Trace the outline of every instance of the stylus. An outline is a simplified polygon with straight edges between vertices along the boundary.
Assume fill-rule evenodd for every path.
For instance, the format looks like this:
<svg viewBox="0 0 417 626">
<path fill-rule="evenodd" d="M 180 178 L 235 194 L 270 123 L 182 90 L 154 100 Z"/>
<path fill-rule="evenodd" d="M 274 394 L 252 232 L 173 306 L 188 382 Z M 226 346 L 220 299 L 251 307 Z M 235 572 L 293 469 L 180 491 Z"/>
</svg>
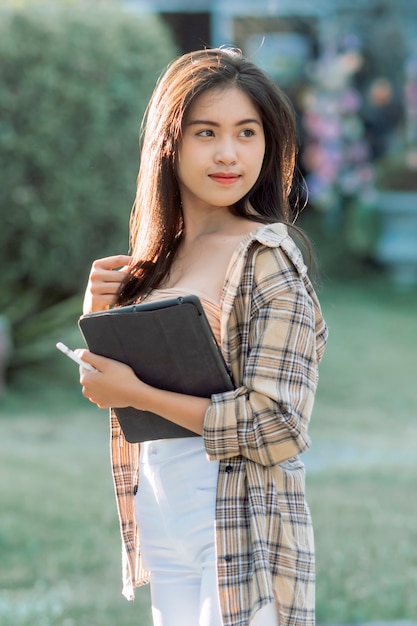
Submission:
<svg viewBox="0 0 417 626">
<path fill-rule="evenodd" d="M 81 366 L 85 369 L 91 371 L 96 371 L 94 367 L 84 361 L 72 350 L 64 344 L 62 342 L 58 342 L 56 345 L 57 348 L 76 363 Z"/>
</svg>

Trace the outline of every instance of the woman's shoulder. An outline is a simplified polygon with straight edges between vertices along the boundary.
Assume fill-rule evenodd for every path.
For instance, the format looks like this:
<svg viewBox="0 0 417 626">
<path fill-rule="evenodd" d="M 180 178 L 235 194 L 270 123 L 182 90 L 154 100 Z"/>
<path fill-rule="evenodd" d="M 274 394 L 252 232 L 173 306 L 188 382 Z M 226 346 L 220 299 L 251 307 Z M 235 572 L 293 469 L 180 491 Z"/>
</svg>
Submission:
<svg viewBox="0 0 417 626">
<path fill-rule="evenodd" d="M 259 245 L 255 259 L 254 270 L 259 277 L 263 274 L 269 274 L 286 273 L 295 274 L 302 278 L 306 277 L 307 271 L 307 267 L 300 249 L 294 240 L 289 234 L 287 225 L 281 223 L 275 223 L 263 227 L 255 233 L 255 238 Z"/>
<path fill-rule="evenodd" d="M 236 293 L 240 285 L 245 293 L 249 289 L 253 297 L 261 292 L 265 292 L 272 298 L 286 290 L 300 288 L 307 279 L 307 270 L 301 251 L 289 235 L 287 226 L 281 222 L 271 224 L 261 224 L 250 232 L 240 243 L 234 254 L 227 272 L 225 284 L 231 294 Z"/>
</svg>

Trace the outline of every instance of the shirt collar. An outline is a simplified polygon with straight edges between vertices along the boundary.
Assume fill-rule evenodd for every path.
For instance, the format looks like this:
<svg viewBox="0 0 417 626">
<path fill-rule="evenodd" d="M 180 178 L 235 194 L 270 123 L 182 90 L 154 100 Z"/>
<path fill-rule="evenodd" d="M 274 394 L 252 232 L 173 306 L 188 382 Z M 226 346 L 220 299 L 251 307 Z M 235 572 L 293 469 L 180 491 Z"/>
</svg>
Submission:
<svg viewBox="0 0 417 626">
<path fill-rule="evenodd" d="M 307 268 L 300 250 L 288 233 L 288 227 L 283 223 L 275 223 L 262 226 L 251 233 L 251 239 L 255 240 L 268 247 L 273 248 L 281 247 L 302 278 L 307 274 Z"/>
</svg>

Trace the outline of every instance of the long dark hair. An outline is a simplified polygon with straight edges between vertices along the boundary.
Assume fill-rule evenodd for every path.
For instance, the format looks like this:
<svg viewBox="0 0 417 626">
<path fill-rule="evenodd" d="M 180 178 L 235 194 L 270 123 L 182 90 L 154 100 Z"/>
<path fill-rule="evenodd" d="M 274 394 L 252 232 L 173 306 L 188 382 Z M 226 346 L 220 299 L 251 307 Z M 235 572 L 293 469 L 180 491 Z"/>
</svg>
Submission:
<svg viewBox="0 0 417 626">
<path fill-rule="evenodd" d="M 211 89 L 225 89 L 232 86 L 239 89 L 248 96 L 259 112 L 263 123 L 265 142 L 265 153 L 260 175 L 251 190 L 230 209 L 233 213 L 261 223 L 283 222 L 289 224 L 294 221 L 289 201 L 293 180 L 297 147 L 295 117 L 292 105 L 287 97 L 268 75 L 233 48 L 200 50 L 183 55 L 171 64 L 159 80 L 146 110 L 141 131 L 141 156 L 136 195 L 130 221 L 130 238 L 132 257 L 130 272 L 119 290 L 118 304 L 131 303 L 158 287 L 168 274 L 180 242 L 183 225 L 180 194 L 176 172 L 176 161 L 184 118 L 195 98 Z"/>
</svg>

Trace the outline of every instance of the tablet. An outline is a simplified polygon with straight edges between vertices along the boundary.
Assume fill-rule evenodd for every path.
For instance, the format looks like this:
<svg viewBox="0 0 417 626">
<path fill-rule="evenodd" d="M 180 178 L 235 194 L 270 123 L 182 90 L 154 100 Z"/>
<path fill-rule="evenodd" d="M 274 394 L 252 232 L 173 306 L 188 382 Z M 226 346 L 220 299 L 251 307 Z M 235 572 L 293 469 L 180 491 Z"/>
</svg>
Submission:
<svg viewBox="0 0 417 626">
<path fill-rule="evenodd" d="M 158 388 L 201 397 L 210 398 L 212 394 L 233 390 L 233 383 L 200 301 L 196 295 L 186 295 L 181 297 L 115 308 L 84 315 L 79 320 L 79 327 L 88 347 L 91 352 L 126 363 L 134 370 L 138 377 L 148 384 Z M 113 407 L 127 442 L 138 442 L 166 438 L 197 436 L 197 434 L 153 413 L 128 407 L 123 408 Z"/>
</svg>

